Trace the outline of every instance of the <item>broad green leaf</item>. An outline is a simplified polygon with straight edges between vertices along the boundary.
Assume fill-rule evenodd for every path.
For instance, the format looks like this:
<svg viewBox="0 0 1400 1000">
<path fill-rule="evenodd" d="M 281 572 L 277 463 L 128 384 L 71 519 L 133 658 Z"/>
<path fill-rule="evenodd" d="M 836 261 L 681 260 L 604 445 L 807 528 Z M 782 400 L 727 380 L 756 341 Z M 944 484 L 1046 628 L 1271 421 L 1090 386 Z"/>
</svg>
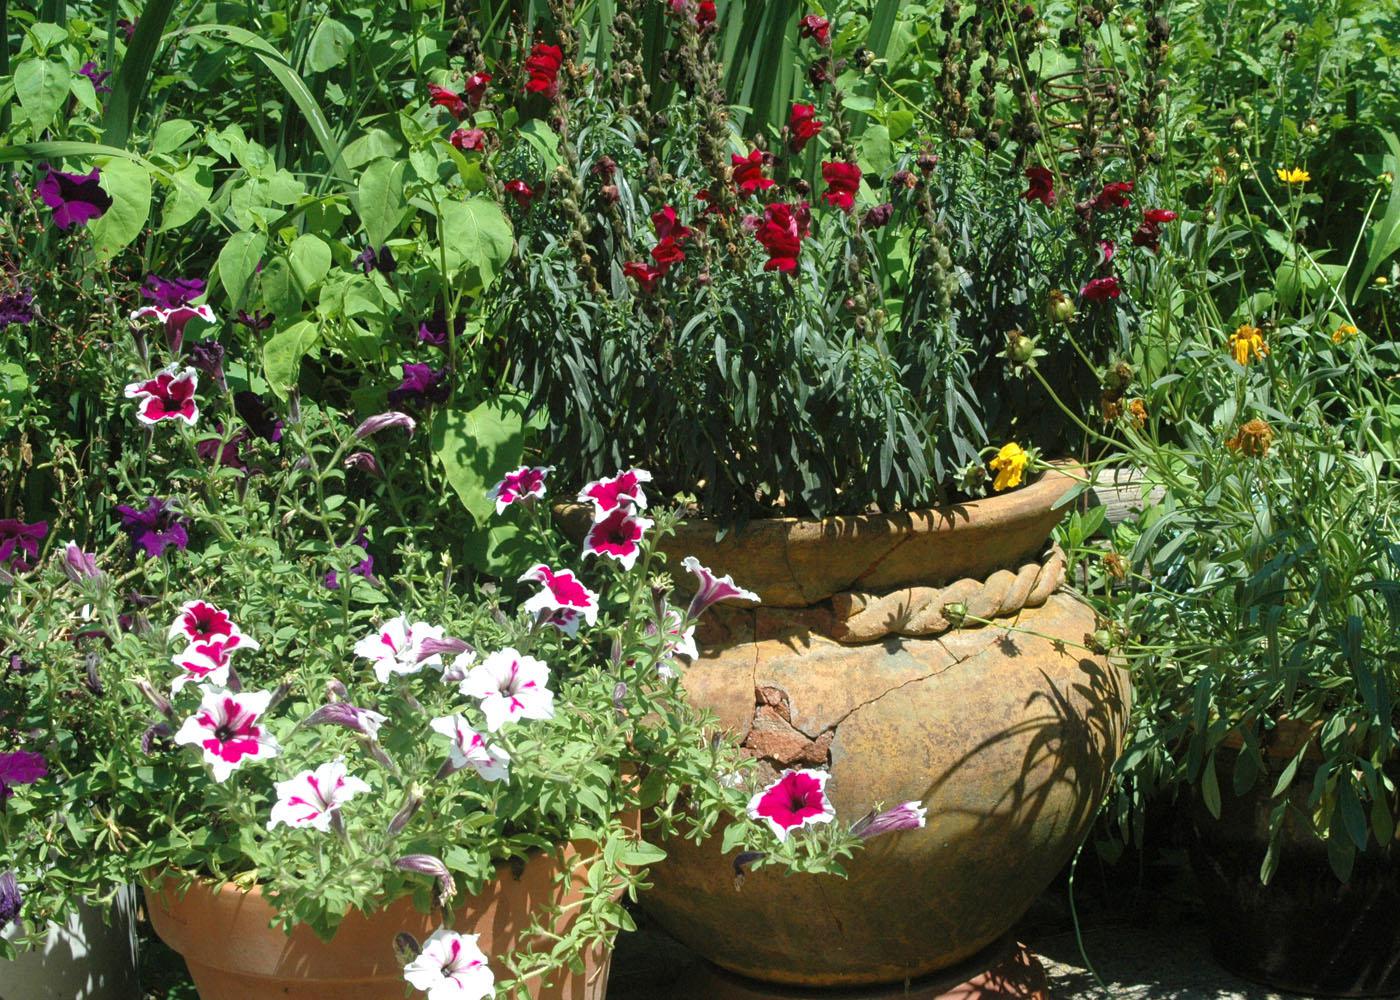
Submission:
<svg viewBox="0 0 1400 1000">
<path fill-rule="evenodd" d="M 889 129 L 882 125 L 867 125 L 857 144 L 857 161 L 863 172 L 870 174 L 885 175 L 893 168 L 894 154 Z"/>
<path fill-rule="evenodd" d="M 320 73 L 341 65 L 345 62 L 348 54 L 354 43 L 355 36 L 347 26 L 333 18 L 327 17 L 319 23 L 312 35 L 306 58 L 306 67 L 315 73 Z"/>
<path fill-rule="evenodd" d="M 658 846 L 649 843 L 645 841 L 638 841 L 628 845 L 622 852 L 619 859 L 623 864 L 636 867 L 646 866 L 658 863 L 667 857 L 667 852 Z"/>
<path fill-rule="evenodd" d="M 188 222 L 208 206 L 213 186 L 212 175 L 206 166 L 192 162 L 171 174 L 171 187 L 165 198 L 159 231 L 163 232 L 178 228 Z"/>
<path fill-rule="evenodd" d="M 219 278 L 229 297 L 231 308 L 236 309 L 242 304 L 243 293 L 249 280 L 254 273 L 267 247 L 267 236 L 259 232 L 246 231 L 234 234 L 226 243 L 219 255 L 217 265 Z"/>
<path fill-rule="evenodd" d="M 304 295 L 288 259 L 283 256 L 276 256 L 269 260 L 262 269 L 259 280 L 259 285 L 263 302 L 272 313 L 279 316 L 289 316 L 300 311 L 303 303 Z"/>
<path fill-rule="evenodd" d="M 105 262 L 133 241 L 141 232 L 149 218 L 152 196 L 151 178 L 143 164 L 129 160 L 114 158 L 100 164 L 102 186 L 112 198 L 113 203 L 101 217 L 90 223 L 89 230 L 98 259 Z"/>
<path fill-rule="evenodd" d="M 370 130 L 363 136 L 346 145 L 342 159 L 347 168 L 355 170 L 380 157 L 393 157 L 397 155 L 402 146 L 401 141 L 385 130 L 376 128 Z"/>
<path fill-rule="evenodd" d="M 1216 759 L 1213 753 L 1207 760 L 1204 767 L 1200 785 L 1200 792 L 1204 804 L 1214 819 L 1219 819 L 1221 814 L 1221 798 L 1216 767 Z"/>
<path fill-rule="evenodd" d="M 449 483 L 478 525 L 485 525 L 494 515 L 495 505 L 486 493 L 509 472 L 521 464 L 524 446 L 524 403 L 517 396 L 484 402 L 469 411 L 442 408 L 435 417 L 432 429 L 432 449 Z"/>
<path fill-rule="evenodd" d="M 362 223 L 369 242 L 376 247 L 382 245 L 393 233 L 403 216 L 406 208 L 403 196 L 403 178 L 408 165 L 403 161 L 380 159 L 369 164 L 361 173 L 356 200 Z"/>
<path fill-rule="evenodd" d="M 460 288 L 472 293 L 482 290 L 493 283 L 513 251 L 514 237 L 509 221 L 499 205 L 487 198 L 472 198 L 463 202 L 453 201 L 442 205 L 439 223 L 439 237 L 445 246 L 448 271 L 461 274 Z"/>
<path fill-rule="evenodd" d="M 331 262 L 331 252 L 329 246 L 319 237 L 313 234 L 306 233 L 297 237 L 288 250 L 288 259 L 291 270 L 303 295 L 308 295 L 325 277 L 329 270 Z"/>
<path fill-rule="evenodd" d="M 263 361 L 264 373 L 271 391 L 280 399 L 287 400 L 298 379 L 302 360 L 307 353 L 315 347 L 319 340 L 319 326 L 303 319 L 268 339 L 263 348 Z"/>
<path fill-rule="evenodd" d="M 544 162 L 544 174 L 550 174 L 562 162 L 559 152 L 559 135 L 545 123 L 537 119 L 530 119 L 518 126 L 518 132 L 531 146 Z"/>
<path fill-rule="evenodd" d="M 196 128 L 192 122 L 182 119 L 171 119 L 161 123 L 157 129 L 152 139 L 152 153 L 170 153 L 176 150 L 195 134 Z"/>
<path fill-rule="evenodd" d="M 65 63 L 37 58 L 24 61 L 16 67 L 13 76 L 15 94 L 28 119 L 35 138 L 50 125 L 62 105 L 69 95 L 72 74 Z"/>
</svg>

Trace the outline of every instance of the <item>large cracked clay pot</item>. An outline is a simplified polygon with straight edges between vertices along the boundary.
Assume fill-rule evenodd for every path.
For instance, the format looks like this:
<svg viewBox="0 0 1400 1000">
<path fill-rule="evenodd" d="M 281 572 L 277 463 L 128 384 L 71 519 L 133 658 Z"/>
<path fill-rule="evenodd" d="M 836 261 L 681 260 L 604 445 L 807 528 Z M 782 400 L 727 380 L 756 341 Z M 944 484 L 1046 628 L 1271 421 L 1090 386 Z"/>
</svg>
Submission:
<svg viewBox="0 0 1400 1000">
<path fill-rule="evenodd" d="M 1125 674 L 1082 646 L 1095 621 L 1087 606 L 1057 588 L 1063 577 L 1063 557 L 1047 548 L 1048 534 L 1063 512 L 1051 509 L 1072 483 L 1053 470 L 1024 490 L 955 508 L 899 515 L 757 522 L 716 542 L 712 526 L 691 523 L 664 545 L 674 557 L 689 554 L 761 594 L 762 607 L 724 611 L 709 624 L 702 657 L 684 673 L 684 686 L 773 771 L 792 766 L 830 767 L 829 794 L 840 821 L 850 823 L 873 808 L 919 799 L 927 806 L 927 828 L 879 838 L 848 864 L 850 879 L 753 872 L 736 892 L 732 857 L 722 856 L 717 835 L 701 845 L 673 840 L 644 900 L 648 912 L 673 935 L 722 968 L 763 982 L 809 987 L 896 983 L 953 966 L 1001 939 L 1062 867 L 1087 832 L 1120 745 L 1130 696 Z M 996 625 L 953 629 L 942 613 L 951 602 Z"/>
</svg>

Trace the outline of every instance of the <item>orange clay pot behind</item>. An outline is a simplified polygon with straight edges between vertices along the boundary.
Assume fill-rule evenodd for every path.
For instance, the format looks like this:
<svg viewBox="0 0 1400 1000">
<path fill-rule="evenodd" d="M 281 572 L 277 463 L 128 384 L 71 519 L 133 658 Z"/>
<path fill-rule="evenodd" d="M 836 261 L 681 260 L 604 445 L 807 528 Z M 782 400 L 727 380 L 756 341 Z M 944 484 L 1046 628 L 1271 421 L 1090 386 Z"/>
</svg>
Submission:
<svg viewBox="0 0 1400 1000">
<path fill-rule="evenodd" d="M 276 913 L 257 887 L 248 892 L 228 883 L 216 891 L 211 883 L 200 879 L 182 897 L 172 880 L 145 889 L 149 917 L 161 939 L 183 956 L 202 1000 L 403 1000 L 410 994 L 392 945 L 396 934 L 407 931 L 421 942 L 439 927 L 440 914 L 421 914 L 407 896 L 372 914 L 353 912 L 342 922 L 331 942 L 324 942 L 305 926 L 297 926 L 289 935 L 270 925 Z M 508 975 L 496 958 L 515 950 L 538 913 L 550 904 L 577 902 L 586 886 L 587 867 L 572 844 L 564 852 L 563 865 L 572 865 L 568 887 L 556 885 L 562 864 L 554 855 L 533 855 L 517 876 L 506 863 L 498 867 L 498 878 L 476 896 L 457 900 L 454 927 L 460 933 L 477 934 L 499 982 Z M 561 969 L 548 987 L 531 987 L 535 1000 L 604 1000 L 611 954 L 606 948 L 587 955 L 583 973 Z M 567 917 L 557 926 L 562 934 L 572 919 Z"/>
</svg>

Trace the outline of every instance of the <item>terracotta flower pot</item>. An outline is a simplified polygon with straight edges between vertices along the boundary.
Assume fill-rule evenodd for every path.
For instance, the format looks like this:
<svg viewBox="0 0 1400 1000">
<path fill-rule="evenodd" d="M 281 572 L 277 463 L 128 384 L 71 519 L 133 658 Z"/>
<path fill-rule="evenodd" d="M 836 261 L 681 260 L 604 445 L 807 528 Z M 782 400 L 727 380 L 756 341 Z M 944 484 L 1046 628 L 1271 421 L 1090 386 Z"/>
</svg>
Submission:
<svg viewBox="0 0 1400 1000">
<path fill-rule="evenodd" d="M 1217 755 L 1222 815 L 1214 818 L 1198 795 L 1191 805 L 1191 857 L 1205 902 L 1213 954 L 1221 965 L 1240 976 L 1287 991 L 1316 996 L 1377 997 L 1400 993 L 1400 835 L 1387 845 L 1377 844 L 1373 834 L 1364 851 L 1358 852 L 1348 882 L 1339 883 L 1328 862 L 1326 845 L 1301 818 L 1309 812 L 1307 803 L 1322 757 L 1314 740 L 1322 725 L 1282 720 L 1262 745 L 1266 770 L 1242 796 L 1230 792 L 1241 740 L 1229 737 Z M 1288 763 L 1307 744 L 1308 748 L 1287 793 L 1291 808 L 1284 822 L 1277 869 L 1268 886 L 1260 882 L 1259 871 L 1267 849 L 1271 794 Z"/>
<path fill-rule="evenodd" d="M 199 880 L 182 897 L 171 880 L 145 889 L 149 917 L 161 939 L 183 956 L 202 1000 L 404 1000 L 408 990 L 392 946 L 396 934 L 406 931 L 421 942 L 440 926 L 440 915 L 421 913 L 407 896 L 372 914 L 350 913 L 329 943 L 322 940 L 303 925 L 286 934 L 270 925 L 276 913 L 257 887 L 248 892 L 228 883 L 215 891 L 211 882 Z M 494 959 L 517 948 L 520 937 L 546 905 L 577 900 L 586 884 L 586 866 L 578 864 L 578 855 L 570 846 L 562 863 L 572 866 L 567 892 L 555 885 L 562 866 L 553 855 L 537 854 L 516 874 L 508 864 L 498 867 L 499 877 L 475 897 L 457 900 L 454 930 L 480 935 L 479 946 L 490 957 L 499 982 L 507 973 Z M 604 1000 L 611 952 L 602 950 L 587 956 L 584 972 L 560 971 L 553 986 L 531 990 L 536 1000 Z"/>
<path fill-rule="evenodd" d="M 1072 480 L 1051 471 L 1023 490 L 951 508 L 892 515 L 758 521 L 716 540 L 715 525 L 692 521 L 662 544 L 673 560 L 688 554 L 760 595 L 762 607 L 724 610 L 703 625 L 702 657 L 683 673 L 686 690 L 774 770 L 791 766 L 830 767 L 829 794 L 841 822 L 851 823 L 874 807 L 920 799 L 928 808 L 927 828 L 880 838 L 848 864 L 850 878 L 787 876 L 765 869 L 751 874 L 736 892 L 732 856 L 722 856 L 717 837 L 697 846 L 683 839 L 665 844 L 670 856 L 652 871 L 654 889 L 642 896 L 645 907 L 671 934 L 726 970 L 764 982 L 800 986 L 852 986 L 899 982 L 956 965 L 1000 939 L 1056 875 L 1087 831 L 1120 746 L 1129 700 L 1126 674 L 1078 646 L 1095 627 L 1091 610 L 1055 587 L 1064 574 L 1062 557 L 1046 554 L 1048 534 L 1068 508 L 1052 509 Z M 951 602 L 982 618 L 1007 617 L 1024 632 L 998 626 L 955 629 L 943 611 Z M 566 525 L 588 513 L 564 511 Z"/>
</svg>

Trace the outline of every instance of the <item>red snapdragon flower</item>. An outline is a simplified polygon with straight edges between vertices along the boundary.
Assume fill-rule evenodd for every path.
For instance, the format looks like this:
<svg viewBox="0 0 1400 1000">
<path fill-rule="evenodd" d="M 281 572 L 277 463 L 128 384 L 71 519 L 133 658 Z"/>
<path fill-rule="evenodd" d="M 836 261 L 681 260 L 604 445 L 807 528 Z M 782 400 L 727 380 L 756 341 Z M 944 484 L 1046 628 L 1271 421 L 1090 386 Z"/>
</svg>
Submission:
<svg viewBox="0 0 1400 1000">
<path fill-rule="evenodd" d="M 470 107 L 463 95 L 436 84 L 428 84 L 427 88 L 429 93 L 431 105 L 444 108 L 458 120 L 465 118 L 470 112 Z"/>
<path fill-rule="evenodd" d="M 671 267 L 685 260 L 686 256 L 679 242 L 676 238 L 668 236 L 663 239 L 652 249 L 651 255 L 664 275 Z"/>
<path fill-rule="evenodd" d="M 505 192 L 514 198 L 522 208 L 528 208 L 536 192 L 523 180 L 517 178 L 506 183 L 504 187 Z"/>
<path fill-rule="evenodd" d="M 525 63 L 525 68 L 529 78 L 525 85 L 526 92 L 541 94 L 547 98 L 552 99 L 558 94 L 558 74 L 563 62 L 563 54 L 559 46 L 541 43 L 535 45 Z"/>
<path fill-rule="evenodd" d="M 1133 191 L 1134 185 L 1132 181 L 1126 182 L 1111 182 L 1105 185 L 1101 192 L 1096 196 L 1093 202 L 1093 208 L 1097 211 L 1105 211 L 1111 209 L 1120 209 L 1129 207 L 1130 201 L 1129 195 Z"/>
<path fill-rule="evenodd" d="M 652 214 L 651 219 L 659 240 L 673 239 L 681 243 L 693 235 L 693 230 L 679 223 L 677 213 L 674 207 L 670 205 L 665 205 L 658 211 Z"/>
<path fill-rule="evenodd" d="M 1169 210 L 1157 208 L 1151 208 L 1144 211 L 1144 221 L 1151 224 L 1158 225 L 1169 223 L 1176 220 L 1179 216 L 1176 212 Z"/>
<path fill-rule="evenodd" d="M 641 261 L 628 261 L 623 264 L 623 272 L 625 276 L 630 277 L 637 281 L 640 289 L 643 293 L 649 295 L 655 292 L 658 282 L 665 272 L 661 269 Z"/>
<path fill-rule="evenodd" d="M 852 163 L 840 162 L 825 162 L 822 166 L 822 174 L 828 189 L 823 195 L 823 201 L 848 213 L 852 210 L 862 175 L 859 167 Z"/>
<path fill-rule="evenodd" d="M 790 111 L 788 126 L 790 150 L 795 153 L 800 153 L 808 142 L 819 135 L 824 123 L 816 119 L 816 108 L 812 105 L 794 103 Z"/>
<path fill-rule="evenodd" d="M 763 168 L 767 161 L 767 155 L 761 150 L 755 149 L 746 157 L 735 154 L 731 155 L 733 178 L 741 194 L 747 196 L 772 187 L 777 182 L 763 175 Z"/>
<path fill-rule="evenodd" d="M 1134 233 L 1132 239 L 1133 246 L 1143 247 L 1154 253 L 1158 251 L 1160 243 L 1161 233 L 1160 227 L 1177 219 L 1177 213 L 1170 210 L 1155 208 L 1151 208 L 1143 211 L 1143 221 Z"/>
<path fill-rule="evenodd" d="M 717 17 L 716 3 L 712 0 L 700 0 L 695 15 L 695 22 L 698 28 L 702 31 L 708 30 L 716 23 Z"/>
<path fill-rule="evenodd" d="M 482 129 L 476 128 L 470 129 L 457 129 L 452 132 L 449 138 L 450 144 L 462 152 L 485 152 L 486 133 Z"/>
<path fill-rule="evenodd" d="M 473 109 L 479 108 L 484 97 L 487 86 L 493 78 L 491 74 L 484 72 L 477 72 L 468 77 L 465 84 L 465 94 Z"/>
<path fill-rule="evenodd" d="M 1043 166 L 1031 166 L 1025 170 L 1025 176 L 1030 184 L 1022 196 L 1026 201 L 1037 200 L 1050 207 L 1055 202 L 1054 177 L 1050 170 Z"/>
<path fill-rule="evenodd" d="M 1121 290 L 1116 276 L 1103 276 L 1091 280 L 1081 289 L 1080 294 L 1084 300 L 1094 302 L 1102 302 L 1119 297 Z"/>
<path fill-rule="evenodd" d="M 830 47 L 830 20 L 815 14 L 807 14 L 802 17 L 799 22 L 800 37 L 813 39 L 823 48 Z"/>
<path fill-rule="evenodd" d="M 790 273 L 796 270 L 802 241 L 810 233 L 810 212 L 806 201 L 795 205 L 783 202 L 766 206 L 763 220 L 759 222 L 754 233 L 756 239 L 770 255 L 764 266 L 764 270 Z"/>
</svg>

